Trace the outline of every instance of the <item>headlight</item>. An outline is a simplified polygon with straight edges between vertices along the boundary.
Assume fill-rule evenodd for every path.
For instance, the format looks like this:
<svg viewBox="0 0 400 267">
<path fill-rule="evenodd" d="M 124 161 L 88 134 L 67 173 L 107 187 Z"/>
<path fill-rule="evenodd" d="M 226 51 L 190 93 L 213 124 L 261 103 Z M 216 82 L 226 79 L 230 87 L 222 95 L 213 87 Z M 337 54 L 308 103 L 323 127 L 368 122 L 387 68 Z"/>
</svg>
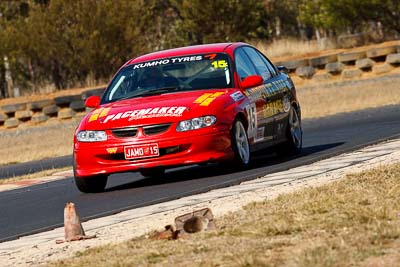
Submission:
<svg viewBox="0 0 400 267">
<path fill-rule="evenodd" d="M 210 126 L 216 123 L 216 118 L 213 116 L 203 116 L 205 117 L 192 118 L 194 119 L 182 121 L 178 123 L 176 130 L 179 132 L 185 131 L 198 129 Z"/>
<path fill-rule="evenodd" d="M 81 142 L 92 142 L 105 141 L 107 140 L 107 136 L 105 132 L 103 131 L 80 131 L 77 135 L 77 140 Z"/>
</svg>

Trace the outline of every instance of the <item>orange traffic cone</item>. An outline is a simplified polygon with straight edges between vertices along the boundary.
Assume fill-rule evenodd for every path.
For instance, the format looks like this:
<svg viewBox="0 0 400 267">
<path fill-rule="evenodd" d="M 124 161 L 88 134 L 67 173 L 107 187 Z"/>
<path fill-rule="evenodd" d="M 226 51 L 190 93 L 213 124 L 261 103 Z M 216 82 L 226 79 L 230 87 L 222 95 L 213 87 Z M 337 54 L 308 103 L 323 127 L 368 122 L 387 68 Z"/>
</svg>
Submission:
<svg viewBox="0 0 400 267">
<path fill-rule="evenodd" d="M 89 236 L 85 235 L 85 233 L 81 223 L 80 218 L 76 211 L 76 209 L 74 203 L 71 202 L 67 203 L 64 209 L 64 222 L 65 236 L 65 240 L 56 240 L 57 245 L 59 243 L 75 241 L 79 240 L 95 238 L 97 236 L 95 235 Z"/>
<path fill-rule="evenodd" d="M 175 230 L 173 226 L 171 225 L 166 225 L 164 231 L 156 231 L 150 235 L 150 239 L 157 240 L 168 240 L 177 239 L 178 237 L 179 232 Z"/>
</svg>

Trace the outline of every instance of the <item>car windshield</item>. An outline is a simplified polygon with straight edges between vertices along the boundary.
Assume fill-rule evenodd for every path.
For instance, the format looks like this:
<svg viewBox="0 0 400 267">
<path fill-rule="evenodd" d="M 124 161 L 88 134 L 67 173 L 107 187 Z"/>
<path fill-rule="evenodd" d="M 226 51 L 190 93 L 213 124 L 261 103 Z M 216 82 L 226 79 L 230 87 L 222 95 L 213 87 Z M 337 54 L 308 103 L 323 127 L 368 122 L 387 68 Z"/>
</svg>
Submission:
<svg viewBox="0 0 400 267">
<path fill-rule="evenodd" d="M 214 53 L 212 54 L 204 54 L 166 58 L 129 65 L 121 69 L 114 78 L 108 87 L 102 99 L 102 103 L 112 102 L 124 99 L 153 95 L 172 92 L 193 90 L 221 88 L 231 88 L 233 83 L 230 68 L 230 62 L 227 54 L 221 53 Z"/>
</svg>

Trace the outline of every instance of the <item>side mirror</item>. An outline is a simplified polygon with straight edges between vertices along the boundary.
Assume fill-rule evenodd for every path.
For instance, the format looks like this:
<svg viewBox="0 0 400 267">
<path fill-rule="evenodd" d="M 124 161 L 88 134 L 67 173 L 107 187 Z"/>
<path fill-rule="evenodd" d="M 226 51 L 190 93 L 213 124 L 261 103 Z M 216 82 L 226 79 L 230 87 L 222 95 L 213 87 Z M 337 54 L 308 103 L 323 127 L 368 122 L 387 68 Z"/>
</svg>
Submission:
<svg viewBox="0 0 400 267">
<path fill-rule="evenodd" d="M 289 70 L 284 66 L 277 66 L 277 69 L 281 72 L 285 74 L 289 74 Z"/>
<path fill-rule="evenodd" d="M 255 87 L 263 84 L 263 78 L 261 76 L 257 75 L 252 75 L 247 77 L 242 81 L 241 82 L 241 86 L 244 90 L 245 89 L 252 87 Z"/>
<path fill-rule="evenodd" d="M 100 104 L 100 97 L 98 96 L 91 96 L 87 98 L 85 102 L 85 106 L 89 108 L 97 108 Z"/>
</svg>

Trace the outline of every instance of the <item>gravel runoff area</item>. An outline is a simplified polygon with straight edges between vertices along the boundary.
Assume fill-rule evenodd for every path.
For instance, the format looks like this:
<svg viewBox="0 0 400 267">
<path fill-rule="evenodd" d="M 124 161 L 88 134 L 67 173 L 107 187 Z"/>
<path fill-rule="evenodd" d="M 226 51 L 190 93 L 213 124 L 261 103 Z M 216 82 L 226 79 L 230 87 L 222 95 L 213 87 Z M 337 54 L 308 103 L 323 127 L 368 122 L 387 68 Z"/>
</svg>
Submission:
<svg viewBox="0 0 400 267">
<path fill-rule="evenodd" d="M 173 223 L 175 217 L 205 207 L 211 208 L 215 216 L 218 230 L 218 217 L 238 210 L 245 205 L 252 202 L 275 198 L 280 195 L 304 188 L 323 185 L 342 178 L 349 174 L 357 173 L 380 166 L 400 162 L 400 139 L 395 139 L 334 157 L 311 164 L 272 174 L 234 186 L 210 191 L 205 193 L 145 207 L 122 212 L 115 215 L 92 220 L 82 224 L 88 235 L 96 234 L 98 238 L 67 243 L 56 244 L 55 239 L 63 239 L 64 231 L 62 227 L 46 232 L 30 236 L 23 237 L 17 240 L 0 243 L 0 261 L 2 266 L 33 266 L 42 265 L 55 260 L 71 257 L 87 249 L 102 245 L 122 242 L 146 234 L 153 230 L 162 230 L 165 225 Z"/>
</svg>

